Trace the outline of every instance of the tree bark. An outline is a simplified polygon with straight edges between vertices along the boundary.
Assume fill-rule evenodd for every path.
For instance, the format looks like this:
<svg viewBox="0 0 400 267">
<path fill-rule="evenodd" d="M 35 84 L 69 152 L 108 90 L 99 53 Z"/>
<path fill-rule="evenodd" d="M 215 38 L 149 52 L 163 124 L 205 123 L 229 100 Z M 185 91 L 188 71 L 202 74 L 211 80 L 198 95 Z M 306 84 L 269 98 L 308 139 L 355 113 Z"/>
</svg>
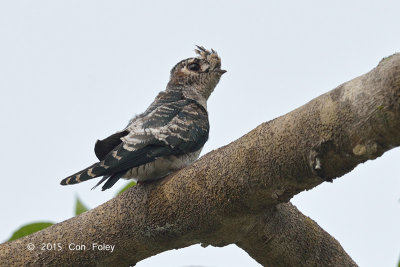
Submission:
<svg viewBox="0 0 400 267">
<path fill-rule="evenodd" d="M 288 202 L 296 193 L 313 188 L 324 181 L 330 181 L 349 172 L 360 163 L 379 157 L 386 151 L 400 145 L 400 53 L 381 60 L 380 64 L 368 73 L 346 83 L 285 115 L 261 125 L 232 143 L 204 156 L 194 164 L 159 181 L 134 187 L 99 207 L 26 237 L 0 245 L 0 265 L 15 266 L 61 265 L 78 266 L 127 266 L 163 251 L 180 248 L 199 243 L 223 246 L 234 243 L 245 250 L 256 260 L 264 266 L 352 266 L 356 265 L 336 240 Z M 93 250 L 92 243 L 115 245 L 114 252 Z M 62 250 L 41 250 L 43 243 L 60 243 Z M 72 244 L 85 244 L 86 251 L 69 250 L 68 246 Z M 31 251 L 26 248 L 29 243 L 35 245 L 35 249 Z"/>
<path fill-rule="evenodd" d="M 321 228 L 312 220 L 308 217 L 303 215 L 290 203 L 282 203 L 277 205 L 275 209 L 265 213 L 264 216 L 257 217 L 253 224 L 253 227 L 246 234 L 245 238 L 241 238 L 236 244 L 247 252 L 254 259 L 264 266 L 357 266 L 346 253 L 337 241 Z"/>
</svg>

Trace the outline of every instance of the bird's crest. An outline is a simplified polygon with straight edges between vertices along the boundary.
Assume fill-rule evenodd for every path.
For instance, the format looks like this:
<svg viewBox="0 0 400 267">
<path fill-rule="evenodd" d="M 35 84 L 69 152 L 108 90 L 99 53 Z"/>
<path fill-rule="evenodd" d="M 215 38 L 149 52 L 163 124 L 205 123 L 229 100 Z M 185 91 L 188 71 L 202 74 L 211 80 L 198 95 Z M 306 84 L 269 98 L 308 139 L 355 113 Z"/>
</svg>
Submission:
<svg viewBox="0 0 400 267">
<path fill-rule="evenodd" d="M 200 46 L 196 45 L 197 49 L 193 50 L 202 58 L 207 59 L 207 57 L 213 54 L 217 55 L 218 56 L 217 52 L 215 50 L 211 49 L 211 51 L 210 51 L 206 49 L 202 46 Z"/>
<path fill-rule="evenodd" d="M 208 50 L 201 46 L 196 45 L 197 49 L 194 50 L 196 54 L 200 55 L 197 57 L 200 59 L 202 59 L 207 61 L 211 64 L 214 64 L 218 66 L 220 66 L 220 59 L 217 52 L 215 50 L 211 49 L 211 51 Z"/>
</svg>

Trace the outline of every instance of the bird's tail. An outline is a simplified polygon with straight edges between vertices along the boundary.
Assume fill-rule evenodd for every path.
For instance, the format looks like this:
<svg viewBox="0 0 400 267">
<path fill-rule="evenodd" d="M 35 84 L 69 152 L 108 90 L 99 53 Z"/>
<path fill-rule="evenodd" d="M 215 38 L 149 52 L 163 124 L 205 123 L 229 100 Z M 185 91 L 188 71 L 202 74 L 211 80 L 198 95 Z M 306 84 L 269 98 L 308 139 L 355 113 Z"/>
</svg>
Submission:
<svg viewBox="0 0 400 267">
<path fill-rule="evenodd" d="M 110 188 L 123 176 L 124 172 L 117 172 L 117 173 L 110 175 L 105 175 L 92 189 L 92 190 L 94 189 L 105 181 L 107 182 L 102 186 L 102 191 L 106 190 Z"/>
<path fill-rule="evenodd" d="M 90 179 L 91 179 L 105 175 L 105 168 L 101 166 L 102 165 L 98 162 L 81 171 L 74 174 L 62 180 L 60 184 L 62 185 L 66 185 L 75 184 L 86 181 Z"/>
</svg>

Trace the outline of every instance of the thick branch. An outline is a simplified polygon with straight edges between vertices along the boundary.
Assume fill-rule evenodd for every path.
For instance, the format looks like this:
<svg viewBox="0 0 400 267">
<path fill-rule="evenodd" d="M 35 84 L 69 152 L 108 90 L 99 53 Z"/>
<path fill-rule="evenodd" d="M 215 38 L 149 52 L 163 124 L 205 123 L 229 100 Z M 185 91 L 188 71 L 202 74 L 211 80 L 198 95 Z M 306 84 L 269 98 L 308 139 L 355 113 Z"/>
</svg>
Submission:
<svg viewBox="0 0 400 267">
<path fill-rule="evenodd" d="M 382 155 L 385 151 L 400 145 L 400 53 L 383 60 L 372 71 L 340 86 L 297 109 L 272 121 L 263 124 L 229 145 L 207 154 L 193 165 L 160 181 L 132 188 L 123 194 L 88 212 L 29 236 L 0 246 L 0 265 L 67 265 L 82 266 L 105 265 L 122 266 L 132 264 L 163 251 L 183 247 L 200 242 L 220 246 L 235 243 L 244 248 L 258 261 L 266 265 L 279 265 L 277 258 L 286 257 L 284 262 L 305 265 L 321 257 L 334 259 L 326 264 L 349 266 L 355 265 L 338 243 L 310 220 L 305 219 L 290 205 L 276 205 L 290 200 L 293 195 L 316 186 L 325 179 L 330 180 L 349 172 L 358 164 Z M 91 250 L 92 243 L 103 243 L 115 245 L 114 253 Z M 40 251 L 40 243 L 62 243 L 63 251 Z M 89 248 L 84 252 L 68 250 L 69 243 L 84 244 Z M 36 249 L 32 251 L 25 249 L 28 243 L 36 244 Z M 266 240 L 255 237 L 262 229 L 265 233 Z M 271 252 L 261 253 L 256 249 L 257 245 Z M 294 222 L 291 228 L 281 222 Z M 307 249 L 301 248 L 302 244 L 309 244 Z M 296 239 L 299 243 L 296 250 Z"/>
</svg>

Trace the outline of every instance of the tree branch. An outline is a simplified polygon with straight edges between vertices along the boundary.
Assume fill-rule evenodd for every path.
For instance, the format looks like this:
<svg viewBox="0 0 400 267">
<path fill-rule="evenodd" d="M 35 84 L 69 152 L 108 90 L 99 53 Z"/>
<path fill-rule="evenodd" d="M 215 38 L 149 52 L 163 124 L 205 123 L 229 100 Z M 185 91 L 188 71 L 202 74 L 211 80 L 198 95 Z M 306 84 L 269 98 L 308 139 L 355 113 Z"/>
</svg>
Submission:
<svg viewBox="0 0 400 267">
<path fill-rule="evenodd" d="M 284 267 L 289 266 L 357 266 L 346 253 L 337 241 L 321 228 L 312 220 L 308 217 L 303 215 L 290 203 L 283 203 L 277 205 L 275 209 L 258 218 L 254 222 L 254 226 L 251 230 L 247 232 L 245 238 L 240 239 L 236 244 L 247 252 L 253 258 L 264 266 L 280 266 Z"/>
<path fill-rule="evenodd" d="M 344 84 L 283 116 L 259 126 L 233 143 L 207 154 L 194 164 L 159 181 L 134 187 L 123 194 L 92 210 L 29 236 L 0 245 L 0 265 L 16 266 L 25 265 L 64 265 L 83 266 L 104 265 L 121 266 L 132 265 L 141 260 L 164 251 L 200 243 L 222 246 L 235 242 L 259 262 L 267 266 L 293 266 L 326 265 L 354 266 L 355 264 L 334 239 L 289 204 L 277 204 L 287 202 L 296 194 L 314 187 L 326 180 L 331 180 L 350 171 L 360 163 L 380 156 L 386 151 L 400 145 L 400 54 L 396 54 L 381 61 L 379 65 L 368 73 Z M 114 252 L 93 250 L 92 243 L 115 245 Z M 62 250 L 40 250 L 42 243 L 61 243 Z M 67 249 L 70 243 L 86 245 L 86 251 L 76 251 Z M 26 248 L 29 242 L 37 248 L 31 251 Z"/>
</svg>

